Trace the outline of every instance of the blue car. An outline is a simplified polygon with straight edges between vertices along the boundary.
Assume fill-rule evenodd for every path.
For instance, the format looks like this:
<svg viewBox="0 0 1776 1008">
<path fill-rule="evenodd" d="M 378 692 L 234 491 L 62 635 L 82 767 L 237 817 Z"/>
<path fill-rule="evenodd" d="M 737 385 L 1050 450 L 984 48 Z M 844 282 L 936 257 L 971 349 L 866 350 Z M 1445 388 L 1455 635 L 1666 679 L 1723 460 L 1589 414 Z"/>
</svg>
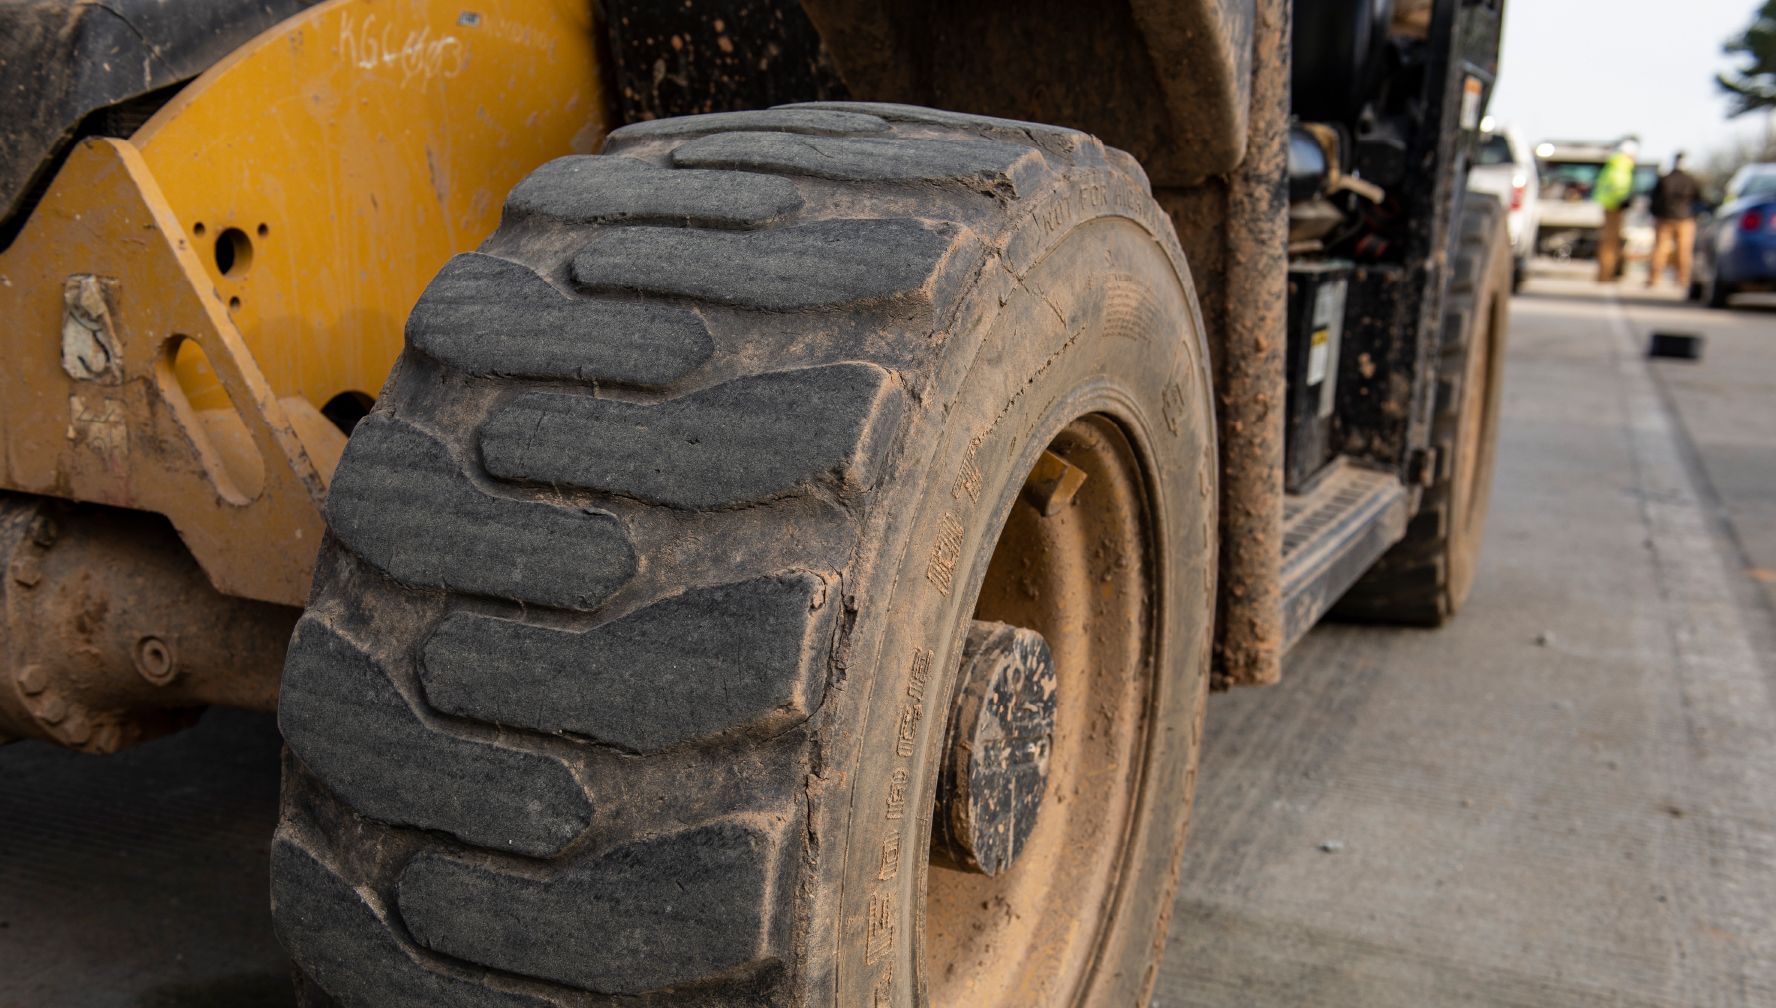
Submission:
<svg viewBox="0 0 1776 1008">
<path fill-rule="evenodd" d="M 1776 289 L 1776 162 L 1743 166 L 1729 181 L 1722 206 L 1697 231 L 1693 280 L 1689 296 L 1716 308 L 1725 307 L 1732 294 L 1748 291 Z"/>
</svg>

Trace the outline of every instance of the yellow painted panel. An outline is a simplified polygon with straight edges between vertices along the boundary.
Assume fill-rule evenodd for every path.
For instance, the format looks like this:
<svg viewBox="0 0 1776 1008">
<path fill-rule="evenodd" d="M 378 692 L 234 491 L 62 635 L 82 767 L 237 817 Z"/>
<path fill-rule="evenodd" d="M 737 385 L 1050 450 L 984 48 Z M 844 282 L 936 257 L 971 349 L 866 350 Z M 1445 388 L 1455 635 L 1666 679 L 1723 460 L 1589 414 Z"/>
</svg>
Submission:
<svg viewBox="0 0 1776 1008">
<path fill-rule="evenodd" d="M 217 588 L 227 594 L 299 606 L 306 595 L 322 530 L 321 509 L 328 474 L 346 440 L 299 398 L 280 398 L 273 392 L 209 288 L 199 256 L 186 240 L 136 148 L 112 138 L 89 138 L 78 143 L 0 262 L 0 432 L 0 488 L 165 514 Z M 167 364 L 170 353 L 190 345 L 216 387 L 216 409 L 193 402 Z"/>
<path fill-rule="evenodd" d="M 264 376 L 278 396 L 302 395 L 318 407 L 346 390 L 377 394 L 401 345 L 402 325 L 424 285 L 450 255 L 477 246 L 496 226 L 504 195 L 525 173 L 554 156 L 596 148 L 607 126 L 588 0 L 331 0 L 270 30 L 191 83 L 132 138 L 155 179 Z M 200 409 L 227 404 L 199 362 L 181 357 L 181 379 Z"/>
</svg>

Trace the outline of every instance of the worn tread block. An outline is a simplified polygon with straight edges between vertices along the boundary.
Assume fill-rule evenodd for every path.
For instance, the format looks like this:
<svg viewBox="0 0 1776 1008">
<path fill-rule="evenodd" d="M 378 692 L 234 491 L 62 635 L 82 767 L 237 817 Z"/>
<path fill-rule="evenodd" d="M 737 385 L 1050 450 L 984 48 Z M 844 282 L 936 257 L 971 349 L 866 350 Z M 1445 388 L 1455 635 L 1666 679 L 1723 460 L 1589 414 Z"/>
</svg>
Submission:
<svg viewBox="0 0 1776 1008">
<path fill-rule="evenodd" d="M 524 265 L 479 253 L 463 253 L 453 257 L 427 287 L 410 315 L 405 334 L 410 345 L 433 358 L 469 374 L 619 383 L 650 386 L 668 384 L 706 362 L 714 351 L 705 323 L 687 307 L 658 303 L 565 297 Z"/>
<path fill-rule="evenodd" d="M 666 169 L 632 159 L 612 156 L 565 156 L 543 164 L 515 186 L 506 203 L 506 212 L 520 216 L 540 215 L 575 224 L 654 224 L 735 228 L 763 226 L 793 213 L 802 206 L 802 198 L 792 182 L 784 178 L 745 172 Z"/>
<path fill-rule="evenodd" d="M 610 513 L 495 497 L 472 484 L 442 442 L 395 418 L 374 413 L 356 427 L 326 505 L 331 531 L 352 551 L 404 583 L 494 596 L 565 608 L 592 609 L 635 573 L 637 558 L 620 523 Z"/>
<path fill-rule="evenodd" d="M 421 854 L 400 876 L 397 900 L 401 916 L 418 942 L 436 951 L 494 968 L 607 994 L 635 994 L 693 983 L 769 959 L 770 898 L 766 894 L 775 845 L 768 835 L 744 825 L 719 823 L 664 837 L 640 841 L 579 863 L 544 880 L 502 871 L 441 855 Z"/>
<path fill-rule="evenodd" d="M 426 968 L 395 940 L 390 924 L 376 907 L 367 902 L 351 885 L 286 835 L 279 835 L 271 849 L 272 897 L 280 938 L 295 961 L 342 1008 L 553 1008 L 550 1001 L 493 989 Z"/>
<path fill-rule="evenodd" d="M 300 621 L 286 661 L 279 705 L 279 725 L 294 754 L 322 781 L 357 811 L 379 821 L 444 831 L 469 843 L 540 857 L 556 854 L 584 832 L 591 822 L 592 805 L 566 765 L 555 758 L 450 735 L 422 723 L 394 687 L 385 668 L 312 615 Z"/>
<path fill-rule="evenodd" d="M 778 106 L 780 110 L 841 110 L 876 116 L 891 123 L 905 123 L 966 130 L 994 138 L 1031 143 L 1050 153 L 1073 154 L 1091 141 L 1089 134 L 1061 126 L 893 103 L 869 102 L 812 102 Z"/>
<path fill-rule="evenodd" d="M 808 137 L 777 133 L 730 132 L 696 139 L 674 150 L 673 163 L 684 168 L 740 169 L 744 172 L 781 172 L 843 181 L 949 183 L 1012 195 L 1022 194 L 1046 167 L 1039 153 L 1030 147 L 985 140 L 896 139 Z"/>
<path fill-rule="evenodd" d="M 763 311 L 786 312 L 887 299 L 921 292 L 954 241 L 956 229 L 899 219 L 836 219 L 754 232 L 729 232 L 641 227 L 609 229 L 595 236 L 592 243 L 575 255 L 571 266 L 574 282 L 587 292 L 622 292 L 696 298 L 715 303 Z"/>
<path fill-rule="evenodd" d="M 824 669 L 820 660 L 830 637 L 833 606 L 824 604 L 824 583 L 812 574 L 797 573 L 690 591 L 593 630 L 576 633 L 467 613 L 455 613 L 443 620 L 425 645 L 422 679 L 431 706 L 468 717 L 543 731 L 580 735 L 638 752 L 655 751 L 739 729 L 773 730 L 805 719 L 817 705 Z"/>
<path fill-rule="evenodd" d="M 764 130 L 811 135 L 857 135 L 888 132 L 890 126 L 883 118 L 865 112 L 834 109 L 782 107 L 771 109 L 683 116 L 629 124 L 612 132 L 607 139 L 607 152 L 626 143 L 739 129 Z"/>
<path fill-rule="evenodd" d="M 599 491 L 676 507 L 696 509 L 739 506 L 783 497 L 823 481 L 849 487 L 868 486 L 900 412 L 901 398 L 887 373 L 875 365 L 850 363 L 740 378 L 685 397 L 657 404 L 643 404 L 556 392 L 524 393 L 494 412 L 481 430 L 480 443 L 485 469 L 498 478 Z"/>
</svg>

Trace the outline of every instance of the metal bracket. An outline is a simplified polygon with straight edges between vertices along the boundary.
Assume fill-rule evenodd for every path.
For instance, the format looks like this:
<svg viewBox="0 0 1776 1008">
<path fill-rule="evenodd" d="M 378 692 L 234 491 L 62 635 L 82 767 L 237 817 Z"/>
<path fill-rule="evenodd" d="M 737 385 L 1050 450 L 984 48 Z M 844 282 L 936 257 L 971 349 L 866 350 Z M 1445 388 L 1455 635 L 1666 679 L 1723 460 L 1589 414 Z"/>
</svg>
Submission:
<svg viewBox="0 0 1776 1008">
<path fill-rule="evenodd" d="M 211 284 L 138 152 L 125 142 L 96 138 L 78 144 L 20 235 L 0 258 L 0 315 L 11 323 L 0 335 L 8 372 L 0 416 L 0 488 L 156 512 L 168 517 L 216 588 L 225 594 L 287 604 L 303 602 L 323 527 L 324 463 L 336 459 L 345 438 L 302 400 L 280 400 L 261 374 L 220 300 L 207 294 Z M 186 400 L 173 371 L 172 357 L 184 340 L 200 346 L 232 404 L 225 439 L 215 420 Z M 243 458 L 260 479 L 234 479 Z"/>
</svg>

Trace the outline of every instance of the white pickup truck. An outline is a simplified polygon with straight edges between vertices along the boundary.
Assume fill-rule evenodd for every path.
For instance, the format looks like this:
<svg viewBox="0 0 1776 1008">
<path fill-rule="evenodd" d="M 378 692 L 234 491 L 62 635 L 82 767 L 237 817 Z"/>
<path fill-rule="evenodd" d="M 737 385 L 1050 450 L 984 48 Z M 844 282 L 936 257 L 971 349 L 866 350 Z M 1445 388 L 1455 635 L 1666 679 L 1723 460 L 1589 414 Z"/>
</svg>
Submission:
<svg viewBox="0 0 1776 1008">
<path fill-rule="evenodd" d="M 1602 207 L 1592 199 L 1595 186 L 1604 164 L 1613 151 L 1613 143 L 1554 141 L 1539 143 L 1535 150 L 1541 182 L 1541 199 L 1534 248 L 1537 253 L 1563 259 L 1594 259 L 1603 220 Z M 1660 174 L 1657 164 L 1643 161 L 1636 165 L 1632 197 L 1624 227 L 1627 259 L 1645 258 L 1651 251 L 1654 235 L 1647 199 Z"/>
<path fill-rule="evenodd" d="M 1540 186 L 1538 168 L 1520 134 L 1509 126 L 1496 125 L 1489 118 L 1482 121 L 1477 153 L 1468 175 L 1468 189 L 1495 195 L 1506 209 L 1506 220 L 1513 260 L 1512 286 L 1513 292 L 1521 286 L 1530 259 L 1534 254 L 1540 202 Z"/>
</svg>

